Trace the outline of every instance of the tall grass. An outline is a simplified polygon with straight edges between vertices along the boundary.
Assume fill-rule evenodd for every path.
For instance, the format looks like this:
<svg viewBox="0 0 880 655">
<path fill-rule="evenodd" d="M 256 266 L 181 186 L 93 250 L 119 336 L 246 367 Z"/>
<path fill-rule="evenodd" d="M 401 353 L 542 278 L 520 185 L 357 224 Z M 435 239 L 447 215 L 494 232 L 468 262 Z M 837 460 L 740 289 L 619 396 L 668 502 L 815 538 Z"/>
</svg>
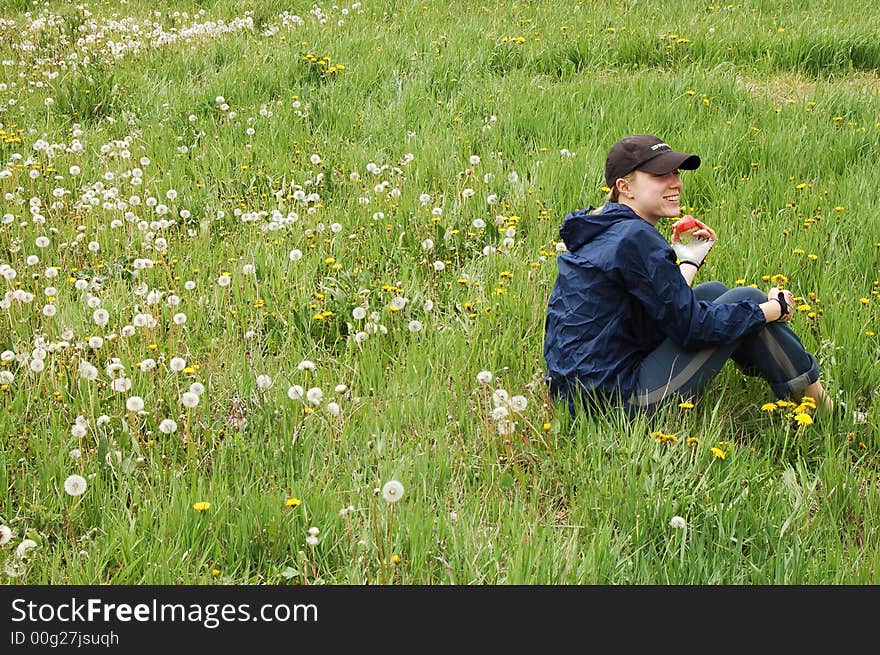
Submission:
<svg viewBox="0 0 880 655">
<path fill-rule="evenodd" d="M 349 3 L 313 9 L 312 3 L 160 0 L 153 3 L 11 3 L 0 26 L 0 211 L 0 253 L 6 296 L 1 312 L 0 521 L 12 534 L 0 547 L 1 579 L 8 584 L 840 584 L 873 582 L 878 569 L 878 299 L 880 114 L 874 8 L 848 3 L 756 2 L 693 8 L 692 3 Z M 571 415 L 551 402 L 542 381 L 544 308 L 556 274 L 558 227 L 566 211 L 601 202 L 603 153 L 617 137 L 651 132 L 704 160 L 685 180 L 686 209 L 713 225 L 721 237 L 699 278 L 770 288 L 782 275 L 799 300 L 795 329 L 819 361 L 826 386 L 849 406 L 845 414 L 799 426 L 762 383 L 728 366 L 692 408 L 671 405 L 649 423 L 616 412 Z M 507 424 L 492 416 L 502 390 L 526 400 Z M 390 505 L 381 490 L 393 478 L 404 484 L 404 498 Z M 63 487 L 71 473 L 85 477 L 86 492 L 71 497 Z M 194 382 L 204 386 L 195 408 L 181 403 Z M 83 376 L 83 361 L 98 368 L 95 381 Z M 99 305 L 110 313 L 106 326 L 94 321 Z M 143 410 L 126 408 L 133 395 L 144 400 Z"/>
</svg>

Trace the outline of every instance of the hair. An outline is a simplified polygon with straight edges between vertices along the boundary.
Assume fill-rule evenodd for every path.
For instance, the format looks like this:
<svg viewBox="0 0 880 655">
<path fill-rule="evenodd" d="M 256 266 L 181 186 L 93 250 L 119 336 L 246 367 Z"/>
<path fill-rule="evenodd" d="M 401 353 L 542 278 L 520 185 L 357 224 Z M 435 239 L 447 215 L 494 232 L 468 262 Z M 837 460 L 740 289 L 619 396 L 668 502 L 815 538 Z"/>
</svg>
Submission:
<svg viewBox="0 0 880 655">
<path fill-rule="evenodd" d="M 602 205 L 601 205 L 589 213 L 597 214 L 602 211 L 607 203 L 616 203 L 619 199 L 619 190 L 618 190 L 615 182 L 614 186 L 609 191 Z M 619 178 L 624 180 L 631 184 L 633 183 L 635 177 L 636 171 L 634 170 Z"/>
</svg>

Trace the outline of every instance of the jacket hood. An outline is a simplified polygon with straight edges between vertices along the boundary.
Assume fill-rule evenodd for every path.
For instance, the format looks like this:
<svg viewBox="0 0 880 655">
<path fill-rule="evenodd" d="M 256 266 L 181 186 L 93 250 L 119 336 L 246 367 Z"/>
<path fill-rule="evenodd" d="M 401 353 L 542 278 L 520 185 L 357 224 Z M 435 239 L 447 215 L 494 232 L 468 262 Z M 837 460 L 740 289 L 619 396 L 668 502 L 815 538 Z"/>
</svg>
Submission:
<svg viewBox="0 0 880 655">
<path fill-rule="evenodd" d="M 590 213 L 596 210 L 593 206 L 571 212 L 565 216 L 559 232 L 562 240 L 569 251 L 575 250 L 594 239 L 611 226 L 621 221 L 640 218 L 627 206 L 619 203 L 605 203 L 600 213 Z"/>
</svg>

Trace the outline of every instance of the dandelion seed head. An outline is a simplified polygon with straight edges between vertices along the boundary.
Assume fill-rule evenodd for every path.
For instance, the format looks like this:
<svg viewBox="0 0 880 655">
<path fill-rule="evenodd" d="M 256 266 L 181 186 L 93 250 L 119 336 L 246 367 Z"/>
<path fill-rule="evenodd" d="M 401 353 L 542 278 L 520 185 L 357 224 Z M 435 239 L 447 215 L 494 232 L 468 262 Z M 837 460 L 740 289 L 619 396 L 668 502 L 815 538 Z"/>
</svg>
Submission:
<svg viewBox="0 0 880 655">
<path fill-rule="evenodd" d="M 85 478 L 77 474 L 73 474 L 68 476 L 63 485 L 66 493 L 71 496 L 80 496 L 86 491 L 87 485 Z"/>
<path fill-rule="evenodd" d="M 199 403 L 199 396 L 191 391 L 187 391 L 189 392 L 184 392 L 181 396 L 181 402 L 185 407 L 190 408 L 195 408 Z"/>
<path fill-rule="evenodd" d="M 404 495 L 404 487 L 398 480 L 390 480 L 384 484 L 381 491 L 383 498 L 390 504 L 397 502 Z"/>
</svg>

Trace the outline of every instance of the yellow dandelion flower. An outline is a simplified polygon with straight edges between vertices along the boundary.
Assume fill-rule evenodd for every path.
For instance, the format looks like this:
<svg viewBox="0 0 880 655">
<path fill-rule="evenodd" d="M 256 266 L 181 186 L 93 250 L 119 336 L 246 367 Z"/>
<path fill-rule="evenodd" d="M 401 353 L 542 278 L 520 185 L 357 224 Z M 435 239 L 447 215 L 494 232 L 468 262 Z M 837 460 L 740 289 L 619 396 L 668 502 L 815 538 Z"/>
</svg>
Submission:
<svg viewBox="0 0 880 655">
<path fill-rule="evenodd" d="M 698 438 L 694 437 L 688 437 L 685 443 L 690 447 L 695 447 L 699 445 L 700 441 Z"/>
<path fill-rule="evenodd" d="M 301 504 L 301 500 L 295 497 L 291 497 L 286 499 L 285 504 L 288 507 L 295 507 L 300 505 Z"/>
<path fill-rule="evenodd" d="M 213 568 L 211 571 L 211 575 L 214 577 L 218 576 L 220 574 L 220 570 L 216 568 Z"/>
<path fill-rule="evenodd" d="M 804 426 L 813 424 L 813 420 L 809 414 L 803 413 L 796 413 L 795 418 L 798 424 Z"/>
<path fill-rule="evenodd" d="M 870 301 L 869 299 L 865 297 L 861 297 L 859 300 L 859 301 L 862 305 L 866 305 L 870 303 Z"/>
<path fill-rule="evenodd" d="M 694 406 L 693 402 L 685 401 L 678 404 L 679 408 L 684 409 L 692 409 Z"/>
<path fill-rule="evenodd" d="M 394 554 L 391 559 L 391 562 L 396 565 L 397 564 L 400 562 L 400 556 L 396 554 Z"/>
<path fill-rule="evenodd" d="M 777 405 L 778 404 L 770 402 L 772 403 L 766 403 L 761 406 L 761 410 L 767 412 L 772 412 L 776 410 L 777 409 Z"/>
<path fill-rule="evenodd" d="M 712 447 L 710 450 L 713 455 L 717 458 L 722 460 L 726 459 L 727 453 L 723 450 L 717 447 Z"/>
<path fill-rule="evenodd" d="M 211 503 L 206 501 L 201 501 L 193 504 L 193 509 L 197 512 L 202 512 L 206 511 L 211 507 Z"/>
</svg>

